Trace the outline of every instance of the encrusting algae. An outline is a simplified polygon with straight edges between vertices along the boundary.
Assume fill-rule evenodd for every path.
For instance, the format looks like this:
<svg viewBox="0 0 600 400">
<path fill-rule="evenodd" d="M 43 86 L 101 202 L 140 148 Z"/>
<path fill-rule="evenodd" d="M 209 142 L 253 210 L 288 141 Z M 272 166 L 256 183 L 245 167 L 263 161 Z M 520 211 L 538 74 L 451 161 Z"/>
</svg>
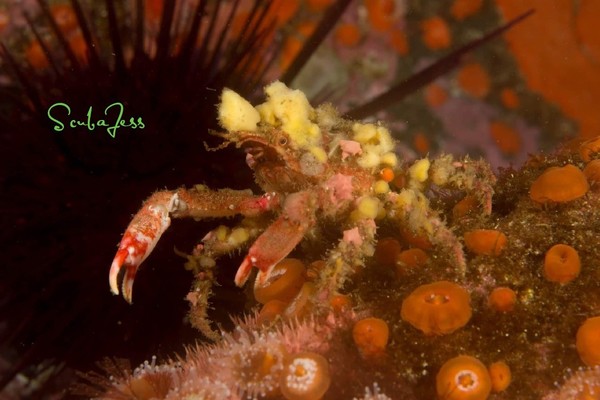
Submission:
<svg viewBox="0 0 600 400">
<path fill-rule="evenodd" d="M 198 344 L 174 359 L 149 363 L 133 371 L 125 370 L 104 379 L 88 375 L 97 398 L 164 399 L 240 399 L 244 398 L 323 399 L 357 398 L 428 399 L 574 398 L 600 392 L 598 327 L 600 274 L 600 194 L 596 188 L 579 183 L 576 190 L 554 197 L 553 179 L 545 183 L 547 171 L 581 170 L 589 163 L 566 147 L 551 155 L 533 157 L 521 170 L 504 170 L 496 178 L 485 162 L 444 156 L 408 162 L 395 157 L 395 141 L 383 125 L 342 120 L 330 106 L 311 107 L 301 93 L 276 82 L 266 88 L 267 101 L 256 107 L 231 91 L 224 91 L 219 111 L 224 140 L 246 150 L 247 161 L 265 195 L 242 194 L 234 209 L 251 205 L 236 229 L 247 229 L 245 240 L 231 245 L 229 228 L 218 228 L 203 239 L 204 254 L 196 252 L 187 259 L 199 267 L 218 266 L 219 257 L 236 249 L 249 253 L 235 278 L 239 285 L 254 279 L 254 291 L 247 291 L 249 317 L 234 320 L 236 327 L 230 332 L 221 329 L 214 344 Z M 547 250 L 567 243 L 576 249 L 581 270 L 572 271 L 570 253 L 558 256 L 561 272 L 555 280 L 553 269 L 543 268 Z M 169 213 L 173 217 L 190 203 L 189 196 L 229 195 L 205 189 L 199 194 L 181 189 L 175 192 L 179 208 Z M 209 290 L 194 292 L 204 306 L 190 309 L 205 321 Z M 456 204 L 468 200 L 468 211 L 457 212 Z M 123 285 L 126 296 L 131 296 L 130 286 Z M 264 239 L 275 228 L 274 240 Z M 262 213 L 256 212 L 267 203 L 269 208 Z"/>
</svg>

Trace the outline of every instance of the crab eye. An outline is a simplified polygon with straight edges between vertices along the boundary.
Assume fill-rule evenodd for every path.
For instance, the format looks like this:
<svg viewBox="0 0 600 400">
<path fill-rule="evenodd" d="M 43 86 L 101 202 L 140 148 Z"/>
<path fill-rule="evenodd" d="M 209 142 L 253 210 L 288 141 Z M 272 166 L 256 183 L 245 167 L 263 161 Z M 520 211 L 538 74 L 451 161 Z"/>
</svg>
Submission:
<svg viewBox="0 0 600 400">
<path fill-rule="evenodd" d="M 282 136 L 278 140 L 278 145 L 280 146 L 284 146 L 286 145 L 288 141 L 287 138 Z"/>
</svg>

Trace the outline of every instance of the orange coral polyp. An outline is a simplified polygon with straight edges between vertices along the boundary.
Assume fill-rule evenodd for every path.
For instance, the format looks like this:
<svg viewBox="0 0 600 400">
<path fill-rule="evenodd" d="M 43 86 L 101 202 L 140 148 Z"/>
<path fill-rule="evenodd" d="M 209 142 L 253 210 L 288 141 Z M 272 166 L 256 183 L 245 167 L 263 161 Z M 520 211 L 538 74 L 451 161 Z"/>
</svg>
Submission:
<svg viewBox="0 0 600 400">
<path fill-rule="evenodd" d="M 395 2 L 392 0 L 365 0 L 365 7 L 367 10 L 367 14 L 368 20 L 373 30 L 381 32 L 387 32 L 393 27 L 394 19 Z"/>
<path fill-rule="evenodd" d="M 407 55 L 409 52 L 409 43 L 406 34 L 403 30 L 397 29 L 393 29 L 390 34 L 390 44 L 393 49 L 400 55 Z"/>
<path fill-rule="evenodd" d="M 468 250 L 478 255 L 488 255 L 499 256 L 507 244 L 507 238 L 505 234 L 497 230 L 476 229 L 465 233 L 464 238 L 465 245 Z"/>
<path fill-rule="evenodd" d="M 280 390 L 284 397 L 289 400 L 305 400 L 320 399 L 326 393 L 329 388 L 331 381 L 328 361 L 322 356 L 318 354 L 309 352 L 295 354 L 288 359 L 285 365 L 280 381 Z"/>
<path fill-rule="evenodd" d="M 396 271 L 398 276 L 401 277 L 407 273 L 413 272 L 417 268 L 425 265 L 429 258 L 426 252 L 421 249 L 417 248 L 411 248 L 400 253 L 397 260 Z"/>
<path fill-rule="evenodd" d="M 438 108 L 446 102 L 448 98 L 448 91 L 441 85 L 436 83 L 432 83 L 425 88 L 424 96 L 427 103 L 431 108 Z"/>
<path fill-rule="evenodd" d="M 451 14 L 456 20 L 461 21 L 465 19 L 478 13 L 481 9 L 483 4 L 483 0 L 454 0 L 454 1 L 450 9 Z"/>
<path fill-rule="evenodd" d="M 425 156 L 429 151 L 431 147 L 431 144 L 429 139 L 425 133 L 421 131 L 419 131 L 414 135 L 413 140 L 413 146 L 416 151 L 421 155 Z"/>
<path fill-rule="evenodd" d="M 500 121 L 495 121 L 490 124 L 490 133 L 499 150 L 504 154 L 509 156 L 518 154 L 521 150 L 522 144 L 521 138 L 518 132 L 512 127 Z"/>
<path fill-rule="evenodd" d="M 403 301 L 401 309 L 401 318 L 427 335 L 442 335 L 449 334 L 466 325 L 471 318 L 472 312 L 469 293 L 462 287 L 454 283 L 446 281 L 441 281 L 430 284 L 422 285 L 416 289 Z"/>
<path fill-rule="evenodd" d="M 579 275 L 581 268 L 581 262 L 577 250 L 570 246 L 565 244 L 557 244 L 552 247 L 546 252 L 544 260 L 544 275 L 549 281 L 563 284 L 571 281 Z"/>
<path fill-rule="evenodd" d="M 551 167 L 544 171 L 532 184 L 530 190 L 530 198 L 537 203 L 544 204 L 553 202 L 560 203 L 575 200 L 585 195 L 589 189 L 589 185 L 585 176 L 581 170 L 572 164 L 568 164 L 563 167 Z"/>
<path fill-rule="evenodd" d="M 332 296 L 330 300 L 330 305 L 333 310 L 334 311 L 340 313 L 344 311 L 349 310 L 352 306 L 352 302 L 349 296 L 341 294 L 335 294 L 337 295 Z"/>
<path fill-rule="evenodd" d="M 255 281 L 254 290 L 255 299 L 262 304 L 265 304 L 271 300 L 279 300 L 288 303 L 297 295 L 305 281 L 305 274 L 306 270 L 304 265 L 300 260 L 292 258 L 286 258 L 278 263 L 273 269 L 269 278 L 266 282 L 259 283 L 259 279 Z"/>
<path fill-rule="evenodd" d="M 491 308 L 499 312 L 508 312 L 513 311 L 517 300 L 515 291 L 507 287 L 498 287 L 493 290 L 490 294 L 488 298 L 488 303 Z"/>
<path fill-rule="evenodd" d="M 382 319 L 370 317 L 361 320 L 356 323 L 353 328 L 353 339 L 361 355 L 365 358 L 369 358 L 381 355 L 383 354 L 387 345 L 389 337 L 389 328 L 387 323 Z"/>
<path fill-rule="evenodd" d="M 278 318 L 285 310 L 288 304 L 280 300 L 270 300 L 264 304 L 259 313 L 257 318 L 257 322 L 262 325 L 262 324 L 269 325 Z"/>
<path fill-rule="evenodd" d="M 588 182 L 594 185 L 598 185 L 600 182 L 600 159 L 590 161 L 583 170 L 583 174 L 585 175 Z"/>
<path fill-rule="evenodd" d="M 510 88 L 503 88 L 500 93 L 500 99 L 505 108 L 511 109 L 515 109 L 519 107 L 520 101 L 519 97 L 514 89 Z"/>
<path fill-rule="evenodd" d="M 510 367 L 506 363 L 502 361 L 492 363 L 489 367 L 489 373 L 491 380 L 492 390 L 495 394 L 503 391 L 507 389 L 511 382 L 512 378 Z"/>
<path fill-rule="evenodd" d="M 581 142 L 579 151 L 582 159 L 586 162 L 591 161 L 593 157 L 600 153 L 600 136 L 599 136 L 592 139 L 585 141 L 582 144 Z"/>
<path fill-rule="evenodd" d="M 445 20 L 437 16 L 428 19 L 421 22 L 422 40 L 427 47 L 432 50 L 441 50 L 449 47 L 452 41 L 450 30 Z"/>
<path fill-rule="evenodd" d="M 480 206 L 480 202 L 476 197 L 467 195 L 463 199 L 456 203 L 452 210 L 452 215 L 454 220 L 457 220 L 468 215 L 476 210 Z"/>
<path fill-rule="evenodd" d="M 377 243 L 374 255 L 376 262 L 382 266 L 390 267 L 395 265 L 398 257 L 402 250 L 402 246 L 397 239 L 390 237 L 381 238 Z"/>
<path fill-rule="evenodd" d="M 579 328 L 576 335 L 576 347 L 581 360 L 587 365 L 591 367 L 600 365 L 600 315 L 586 319 L 584 322 Z"/>
<path fill-rule="evenodd" d="M 489 373 L 485 365 L 475 358 L 470 356 L 461 355 L 447 361 L 441 368 L 436 377 L 436 389 L 439 400 L 486 400 L 491 391 L 491 381 Z"/>
<path fill-rule="evenodd" d="M 461 68 L 458 72 L 457 79 L 458 84 L 462 90 L 471 96 L 477 98 L 483 98 L 488 95 L 491 85 L 491 80 L 488 73 L 480 63 L 470 63 Z"/>
<path fill-rule="evenodd" d="M 339 25 L 334 36 L 339 44 L 350 47 L 357 45 L 361 38 L 361 33 L 357 25 L 352 23 L 345 23 Z"/>
</svg>

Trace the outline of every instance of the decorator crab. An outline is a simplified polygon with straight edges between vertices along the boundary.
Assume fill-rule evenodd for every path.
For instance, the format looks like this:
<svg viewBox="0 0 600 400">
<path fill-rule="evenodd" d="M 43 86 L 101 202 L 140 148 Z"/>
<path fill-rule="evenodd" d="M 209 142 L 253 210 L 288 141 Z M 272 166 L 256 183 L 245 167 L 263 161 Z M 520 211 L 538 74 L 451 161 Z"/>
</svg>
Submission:
<svg viewBox="0 0 600 400">
<path fill-rule="evenodd" d="M 232 90 L 224 90 L 219 107 L 219 120 L 226 133 L 217 133 L 225 141 L 219 148 L 232 144 L 245 150 L 247 166 L 254 171 L 257 184 L 265 191 L 261 194 L 227 189 L 213 191 L 203 186 L 156 192 L 147 199 L 126 230 L 111 267 L 109 279 L 112 293 L 119 294 L 118 278 L 123 273 L 122 294 L 131 303 L 133 281 L 140 264 L 145 260 L 169 225 L 171 218 L 191 217 L 197 219 L 241 215 L 245 217 L 237 227 L 229 228 L 222 226 L 208 233 L 196 250 L 196 258 L 203 266 L 214 266 L 216 258 L 253 242 L 235 276 L 235 284 L 243 286 L 254 267 L 258 268 L 256 284 L 267 283 L 275 265 L 287 256 L 302 240 L 325 241 L 323 226 L 339 227 L 339 241 L 336 247 L 331 245 L 315 281 L 315 294 L 326 298 L 336 293 L 356 268 L 374 253 L 377 225 L 386 224 L 422 237 L 448 258 L 449 264 L 461 271 L 465 268 L 462 245 L 431 206 L 428 196 L 432 187 L 452 187 L 477 200 L 487 214 L 491 211 L 492 184 L 496 180 L 485 162 L 467 160 L 457 161 L 446 155 L 432 160 L 424 158 L 403 167 L 395 154 L 395 142 L 386 128 L 378 124 L 354 122 L 344 119 L 328 104 L 313 109 L 302 92 L 290 89 L 278 81 L 265 87 L 266 102 L 255 107 Z"/>
</svg>

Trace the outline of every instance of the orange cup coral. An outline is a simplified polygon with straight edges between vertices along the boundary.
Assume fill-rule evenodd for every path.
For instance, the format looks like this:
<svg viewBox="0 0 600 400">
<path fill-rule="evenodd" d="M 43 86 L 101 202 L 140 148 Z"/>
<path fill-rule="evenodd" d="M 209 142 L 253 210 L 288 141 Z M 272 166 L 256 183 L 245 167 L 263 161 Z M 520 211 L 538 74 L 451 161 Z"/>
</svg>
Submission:
<svg viewBox="0 0 600 400">
<path fill-rule="evenodd" d="M 353 326 L 353 339 L 361 354 L 365 358 L 375 357 L 383 354 L 387 345 L 389 337 L 389 328 L 386 322 L 382 319 L 370 317 L 360 320 Z"/>
<path fill-rule="evenodd" d="M 387 32 L 393 27 L 394 19 L 395 2 L 391 0 L 365 0 L 364 2 L 367 13 L 368 20 L 373 30 L 380 32 Z"/>
<path fill-rule="evenodd" d="M 413 272 L 417 268 L 425 265 L 429 259 L 429 258 L 426 252 L 419 248 L 411 248 L 400 253 L 397 260 L 396 271 L 398 277 L 402 277 L 408 273 Z"/>
<path fill-rule="evenodd" d="M 454 0 L 452 5 L 450 9 L 450 13 L 456 20 L 461 21 L 468 17 L 472 16 L 478 13 L 481 9 L 483 4 L 483 0 Z"/>
<path fill-rule="evenodd" d="M 599 136 L 592 139 L 585 141 L 581 143 L 579 151 L 582 159 L 587 162 L 591 161 L 594 156 L 600 152 L 600 136 Z"/>
<path fill-rule="evenodd" d="M 600 159 L 590 161 L 583 170 L 583 174 L 585 175 L 588 182 L 596 185 L 600 183 Z"/>
<path fill-rule="evenodd" d="M 483 67 L 481 64 L 473 62 L 462 67 L 457 74 L 457 83 L 464 92 L 475 98 L 483 98 L 488 95 L 491 86 L 489 74 Z"/>
<path fill-rule="evenodd" d="M 513 310 L 515 306 L 516 302 L 516 293 L 511 289 L 507 287 L 498 287 L 493 290 L 490 294 L 488 298 L 488 303 L 491 308 L 497 311 L 502 312 L 509 312 Z"/>
<path fill-rule="evenodd" d="M 510 109 L 514 109 L 518 108 L 520 104 L 520 100 L 515 90 L 511 88 L 503 88 L 500 93 L 500 99 L 502 103 L 506 108 Z"/>
<path fill-rule="evenodd" d="M 489 372 L 491 380 L 492 390 L 495 394 L 503 391 L 510 385 L 512 378 L 510 367 L 502 361 L 492 363 L 489 367 Z"/>
<path fill-rule="evenodd" d="M 484 364 L 474 357 L 462 355 L 449 360 L 442 366 L 436 377 L 436 388 L 439 399 L 448 400 L 485 400 L 489 396 L 491 389 L 491 380 L 487 369 Z"/>
<path fill-rule="evenodd" d="M 472 309 L 470 303 L 470 297 L 467 291 L 459 285 L 446 281 L 441 281 L 430 284 L 423 285 L 414 290 L 403 302 L 401 308 L 401 318 L 427 335 L 443 335 L 451 333 L 467 324 L 471 317 L 472 313 Z"/>
<path fill-rule="evenodd" d="M 305 266 L 300 260 L 292 258 L 286 258 L 278 263 L 271 272 L 269 279 L 261 283 L 255 280 L 254 294 L 257 301 L 264 304 L 271 300 L 279 300 L 288 303 L 297 295 L 305 281 Z"/>
<path fill-rule="evenodd" d="M 544 260 L 544 276 L 550 281 L 560 283 L 566 283 L 571 281 L 579 275 L 581 268 L 581 262 L 577 250 L 570 246 L 565 244 L 557 244 L 552 247 L 546 252 Z"/>
<path fill-rule="evenodd" d="M 532 184 L 530 190 L 530 198 L 537 203 L 544 204 L 552 202 L 558 203 L 571 201 L 579 198 L 585 195 L 589 189 L 589 185 L 585 176 L 581 170 L 572 164 L 568 164 L 563 167 L 551 167 L 544 171 Z"/>
<path fill-rule="evenodd" d="M 257 319 L 257 323 L 266 325 L 270 324 L 277 319 L 278 316 L 282 315 L 285 310 L 287 306 L 287 303 L 279 300 L 270 300 L 264 304 L 259 313 Z"/>
<path fill-rule="evenodd" d="M 333 310 L 334 311 L 339 313 L 348 310 L 352 307 L 352 303 L 351 298 L 347 295 L 339 294 L 335 294 L 337 295 L 333 295 L 330 299 L 330 305 Z"/>
<path fill-rule="evenodd" d="M 436 108 L 441 106 L 447 101 L 448 97 L 448 93 L 446 89 L 440 85 L 436 83 L 432 83 L 425 88 L 425 94 L 424 92 L 425 99 L 428 105 L 432 108 Z"/>
<path fill-rule="evenodd" d="M 422 40 L 427 47 L 432 50 L 441 50 L 449 47 L 452 41 L 451 33 L 447 23 L 443 18 L 435 16 L 421 22 Z"/>
<path fill-rule="evenodd" d="M 396 238 L 387 237 L 379 240 L 377 243 L 374 255 L 375 259 L 377 263 L 383 266 L 390 267 L 396 264 L 397 259 L 402 250 L 402 246 Z"/>
<path fill-rule="evenodd" d="M 507 238 L 505 234 L 497 230 L 476 229 L 465 233 L 464 235 L 465 247 L 472 252 L 479 255 L 491 255 L 498 256 L 506 246 L 507 242 Z"/>
<path fill-rule="evenodd" d="M 587 318 L 577 331 L 576 340 L 576 347 L 582 361 L 589 366 L 596 366 L 600 365 L 600 316 Z"/>
<path fill-rule="evenodd" d="M 361 38 L 361 33 L 357 25 L 352 23 L 346 23 L 339 25 L 336 31 L 335 36 L 336 41 L 341 45 L 351 47 L 357 45 Z"/>
<path fill-rule="evenodd" d="M 490 123 L 490 134 L 499 149 L 504 155 L 511 156 L 517 155 L 520 151 L 522 146 L 522 141 L 519 132 L 511 126 L 501 121 L 494 121 Z"/>
<path fill-rule="evenodd" d="M 281 376 L 280 385 L 281 392 L 286 399 L 291 400 L 306 400 L 319 399 L 326 393 L 329 388 L 331 381 L 328 361 L 322 356 L 318 354 L 309 352 L 305 352 L 292 355 L 287 361 Z"/>
<path fill-rule="evenodd" d="M 472 196 L 466 196 L 455 204 L 452 210 L 452 216 L 454 220 L 457 220 L 472 213 L 477 210 L 480 205 L 479 201 L 476 197 Z"/>
</svg>

